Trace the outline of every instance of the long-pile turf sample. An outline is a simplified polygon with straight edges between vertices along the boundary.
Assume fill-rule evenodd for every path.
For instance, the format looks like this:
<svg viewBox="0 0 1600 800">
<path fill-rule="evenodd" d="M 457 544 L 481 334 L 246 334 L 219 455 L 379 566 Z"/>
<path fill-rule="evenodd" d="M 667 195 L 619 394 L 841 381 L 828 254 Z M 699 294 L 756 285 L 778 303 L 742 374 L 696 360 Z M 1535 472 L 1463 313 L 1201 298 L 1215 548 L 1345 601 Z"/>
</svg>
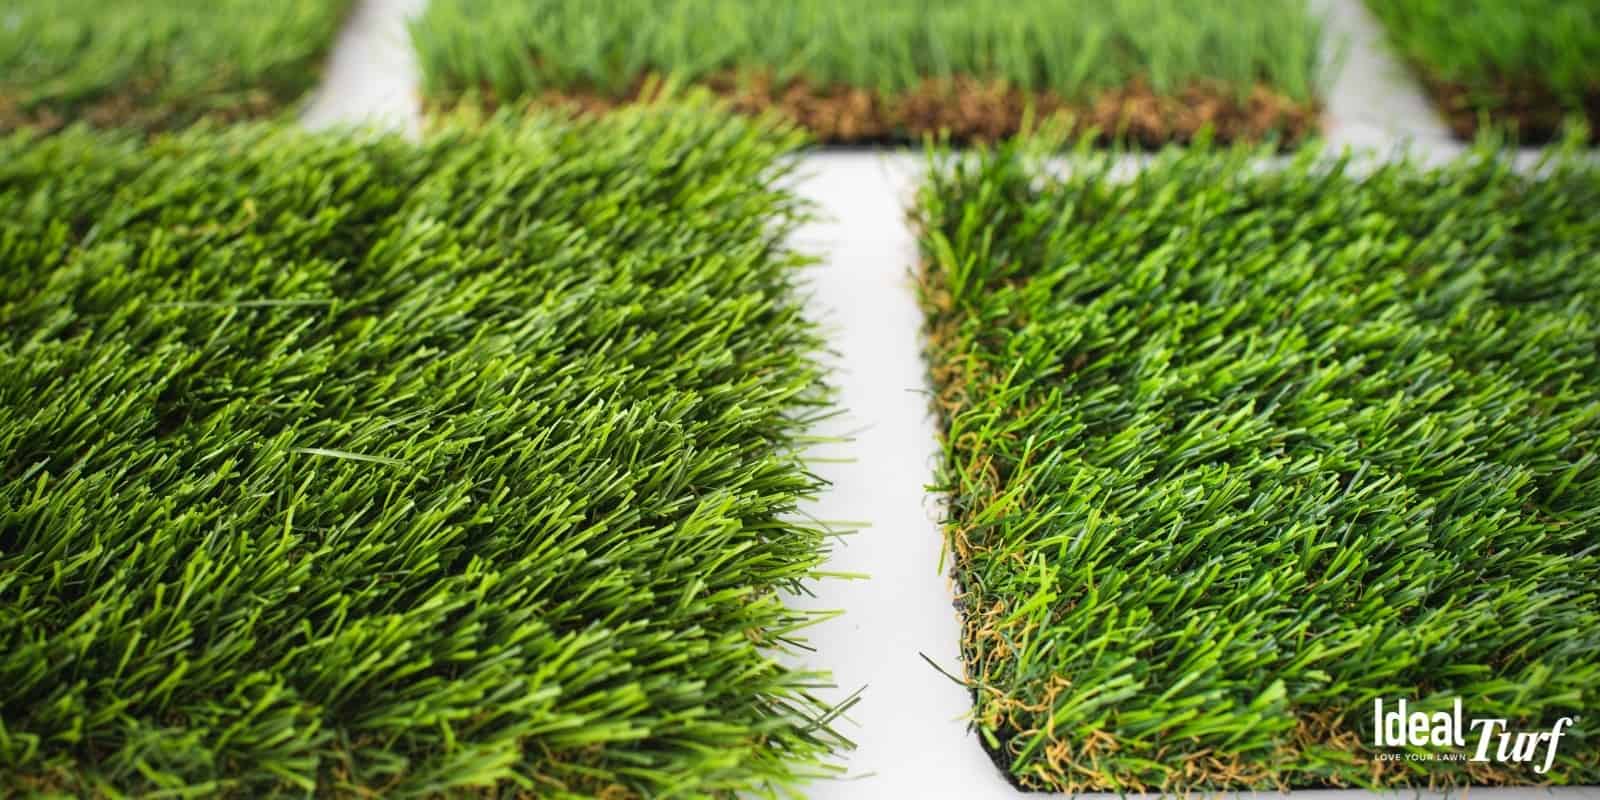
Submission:
<svg viewBox="0 0 1600 800">
<path fill-rule="evenodd" d="M 1021 786 L 1038 789 L 1219 788 L 1447 783 L 1596 782 L 1600 777 L 1600 311 L 1600 179 L 1593 167 L 1530 182 L 1487 159 L 1434 172 L 1395 164 L 1359 180 L 1304 158 L 1285 170 L 1264 173 L 1240 154 L 1168 155 L 1130 181 L 1114 181 L 1105 165 L 1080 165 L 1068 179 L 1047 178 L 1014 146 L 935 174 L 921 199 L 931 360 L 944 427 L 948 538 L 965 607 L 964 652 L 980 733 L 994 757 Z M 1576 718 L 1548 775 L 1511 764 L 1379 760 L 1372 724 L 1374 700 L 1445 711 L 1459 695 L 1468 717 L 1508 718 L 1516 730 L 1546 730 L 1563 715 Z"/>
<path fill-rule="evenodd" d="M 323 56 L 351 4 L 350 0 L 143 0 L 134 3 L 99 0 L 22 0 L 0 6 L 0 131 L 26 127 L 53 129 L 80 119 L 101 127 L 126 126 L 153 130 L 177 127 L 207 116 L 230 119 L 266 116 L 315 85 Z"/>
<path fill-rule="evenodd" d="M 1458 136 L 1472 139 L 1485 119 L 1527 143 L 1542 143 L 1559 137 L 1566 118 L 1586 119 L 1590 132 L 1600 135 L 1600 4 L 1589 0 L 1367 0 L 1370 7 L 1382 19 L 1401 53 L 1417 68 Z"/>
<path fill-rule="evenodd" d="M 1279 0 L 1231 0 L 1186 8 L 1179 14 L 1167 0 L 1110 0 L 1100 3 L 1019 0 L 999 4 L 980 0 L 616 0 L 600 15 L 589 0 L 434 0 L 412 28 L 431 102 L 452 105 L 468 93 L 501 104 L 572 104 L 594 111 L 650 97 L 662 81 L 708 85 L 745 111 L 778 109 L 827 142 L 881 141 L 947 131 L 960 140 L 994 139 L 1017 132 L 1028 114 L 1072 114 L 1078 126 L 1149 144 L 1188 138 L 1208 124 L 1220 138 L 1297 137 L 1315 128 L 1317 23 L 1300 5 Z"/>
<path fill-rule="evenodd" d="M 330 796 L 434 796 L 499 785 L 538 796 L 693 796 L 784 785 L 840 747 L 810 689 L 822 677 L 780 666 L 774 656 L 811 617 L 786 609 L 777 592 L 816 571 L 825 532 L 790 518 L 797 501 L 820 485 L 795 456 L 796 437 L 827 401 L 811 353 L 819 342 L 791 290 L 798 258 L 782 245 L 803 207 L 777 186 L 792 135 L 691 110 L 443 134 L 420 147 L 392 139 L 353 142 L 258 126 L 157 137 L 151 145 L 75 132 L 0 142 L 0 791 L 170 792 L 248 797 L 313 790 Z"/>
</svg>

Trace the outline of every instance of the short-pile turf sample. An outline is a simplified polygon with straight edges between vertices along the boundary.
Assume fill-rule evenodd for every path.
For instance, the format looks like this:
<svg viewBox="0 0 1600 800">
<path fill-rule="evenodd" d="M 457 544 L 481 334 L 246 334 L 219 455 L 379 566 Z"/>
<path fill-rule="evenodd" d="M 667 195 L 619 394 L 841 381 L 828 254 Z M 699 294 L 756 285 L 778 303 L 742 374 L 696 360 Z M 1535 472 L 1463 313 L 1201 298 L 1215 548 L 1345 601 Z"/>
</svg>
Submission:
<svg viewBox="0 0 1600 800">
<path fill-rule="evenodd" d="M 1485 120 L 1524 143 L 1535 144 L 1558 139 L 1568 118 L 1584 119 L 1591 133 L 1600 134 L 1600 4 L 1590 0 L 1367 0 L 1370 7 L 1382 19 L 1401 54 L 1418 70 L 1458 137 L 1473 138 Z"/>
<path fill-rule="evenodd" d="M 941 482 L 949 501 L 947 533 L 965 614 L 963 649 L 978 729 L 994 758 L 1021 787 L 1064 790 L 1219 789 L 1461 783 L 1595 783 L 1600 776 L 1600 331 L 1600 181 L 1594 168 L 1561 167 L 1545 181 L 1525 180 L 1488 157 L 1436 171 L 1390 164 L 1359 180 L 1307 155 L 1274 172 L 1238 152 L 1165 155 L 1132 180 L 1117 180 L 1108 163 L 1080 163 L 1069 178 L 1048 178 L 1015 146 L 936 172 L 920 201 L 930 355 L 946 442 Z M 1514 730 L 1548 730 L 1562 716 L 1575 718 L 1547 775 L 1534 763 L 1383 760 L 1385 752 L 1425 756 L 1436 749 L 1374 747 L 1374 700 L 1432 712 L 1451 709 L 1458 696 L 1468 717 L 1506 717 Z"/>
<path fill-rule="evenodd" d="M 990 140 L 1012 135 L 1030 118 L 1069 114 L 1080 128 L 1147 145 L 1188 139 L 1206 126 L 1220 139 L 1298 138 L 1315 128 L 1318 24 L 1299 4 L 1270 0 L 1232 0 L 1176 10 L 1167 0 L 1110 0 L 1096 4 L 1022 0 L 999 4 L 978 0 L 616 0 L 598 15 L 589 0 L 434 0 L 412 28 L 431 104 L 449 106 L 468 98 L 492 104 L 566 105 L 593 112 L 652 98 L 665 86 L 687 83 L 710 87 L 744 112 L 777 109 L 829 144 L 914 139 L 947 131 L 956 141 Z"/>
<path fill-rule="evenodd" d="M 55 129 L 78 119 L 100 127 L 123 126 L 153 130 L 182 126 L 207 116 L 231 120 L 269 115 L 314 86 L 324 57 L 352 0 L 144 0 L 118 3 L 101 0 L 24 0 L 0 5 L 0 131 L 29 127 Z"/>
<path fill-rule="evenodd" d="M 447 131 L 420 147 L 392 139 L 321 138 L 272 125 L 158 135 L 148 146 L 77 130 L 0 143 L 0 628 L 0 792 L 260 797 L 313 791 L 324 796 L 695 796 L 767 791 L 822 768 L 839 741 L 812 689 L 825 677 L 780 665 L 777 655 L 814 616 L 786 609 L 778 591 L 816 572 L 826 532 L 792 518 L 797 500 L 820 486 L 795 455 L 802 431 L 829 401 L 812 354 L 819 341 L 792 291 L 797 257 L 782 241 L 805 208 L 779 187 L 792 134 L 695 110 Z"/>
</svg>

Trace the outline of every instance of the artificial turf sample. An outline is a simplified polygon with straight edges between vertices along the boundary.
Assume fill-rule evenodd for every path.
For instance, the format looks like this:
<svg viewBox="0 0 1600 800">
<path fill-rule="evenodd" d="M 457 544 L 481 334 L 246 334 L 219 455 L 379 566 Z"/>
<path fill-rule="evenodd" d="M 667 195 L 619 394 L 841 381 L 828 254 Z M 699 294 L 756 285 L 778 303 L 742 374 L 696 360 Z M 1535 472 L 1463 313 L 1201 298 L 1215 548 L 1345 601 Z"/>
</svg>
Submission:
<svg viewBox="0 0 1600 800">
<path fill-rule="evenodd" d="M 1472 139 L 1485 119 L 1528 144 L 1544 143 L 1559 137 L 1566 119 L 1573 117 L 1585 120 L 1591 133 L 1600 134 L 1600 4 L 1589 0 L 1368 0 L 1368 5 L 1381 18 L 1400 52 L 1417 68 L 1457 136 Z"/>
<path fill-rule="evenodd" d="M 1296 138 L 1314 129 L 1318 25 L 1300 5 L 1273 0 L 1234 0 L 1197 6 L 1177 15 L 1166 0 L 1115 0 L 1094 4 L 1017 0 L 999 5 L 981 0 L 740 0 L 617 0 L 598 16 L 588 0 L 434 0 L 413 27 L 427 96 L 434 105 L 451 106 L 466 96 L 496 104 L 569 104 L 590 111 L 650 98 L 664 82 L 707 85 L 745 111 L 779 110 L 827 143 L 899 140 L 948 131 L 957 140 L 988 140 L 1016 133 L 1031 108 L 1035 115 L 1071 114 L 1077 126 L 1148 144 L 1187 139 L 1207 124 L 1222 139 Z"/>
<path fill-rule="evenodd" d="M 995 759 L 1023 788 L 1080 790 L 1244 788 L 1446 783 L 1597 783 L 1600 773 L 1600 451 L 1600 181 L 1594 168 L 1561 167 L 1545 181 L 1527 181 L 1488 157 L 1430 172 L 1405 164 L 1382 166 L 1360 181 L 1307 155 L 1281 171 L 1264 171 L 1243 153 L 1166 154 L 1130 181 L 1113 180 L 1109 160 L 1079 162 L 1068 178 L 1048 178 L 1017 145 L 936 170 L 920 199 L 930 357 L 946 445 L 940 483 L 949 500 L 947 533 L 965 613 L 963 648 L 979 731 Z M 1459 695 L 1472 717 L 1507 717 L 1522 730 L 1577 717 L 1549 774 L 1497 763 L 1379 761 L 1372 755 L 1374 699 L 1440 711 Z"/>
<path fill-rule="evenodd" d="M 789 513 L 820 484 L 796 457 L 797 438 L 827 402 L 792 282 L 800 259 L 782 244 L 804 209 L 778 186 L 793 134 L 692 109 L 442 132 L 420 147 L 391 138 L 356 141 L 259 125 L 158 136 L 149 145 L 72 130 L 41 140 L 0 141 L 0 739 L 0 794 L 50 788 L 78 794 L 167 790 L 257 798 L 280 792 L 396 797 L 453 794 L 495 786 L 542 796 L 704 795 L 784 786 L 842 745 L 810 691 L 824 677 L 779 666 L 775 655 L 812 616 L 786 609 L 776 592 L 815 572 L 825 533 Z"/>
<path fill-rule="evenodd" d="M 311 88 L 318 78 L 323 54 L 332 43 L 351 0 L 141 0 L 125 4 L 98 0 L 23 0 L 0 7 L 0 131 L 29 127 L 54 129 L 77 119 L 102 127 L 125 126 L 153 130 L 183 126 L 208 115 L 228 120 L 269 115 Z"/>
</svg>

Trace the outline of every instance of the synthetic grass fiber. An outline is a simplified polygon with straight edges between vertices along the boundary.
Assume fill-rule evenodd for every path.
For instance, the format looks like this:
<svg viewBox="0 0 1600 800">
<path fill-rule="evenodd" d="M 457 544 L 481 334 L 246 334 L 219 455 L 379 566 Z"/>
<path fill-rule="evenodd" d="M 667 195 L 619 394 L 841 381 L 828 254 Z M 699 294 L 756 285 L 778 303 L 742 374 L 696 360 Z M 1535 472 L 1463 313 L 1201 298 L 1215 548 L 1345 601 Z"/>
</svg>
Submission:
<svg viewBox="0 0 1600 800">
<path fill-rule="evenodd" d="M 586 108 L 607 107 L 648 96 L 658 80 L 708 85 L 747 110 L 780 109 L 827 142 L 891 139 L 949 130 L 959 138 L 994 138 L 1016 132 L 1029 111 L 1071 113 L 1080 124 L 1143 139 L 1186 137 L 1208 123 L 1223 137 L 1253 138 L 1306 132 L 1314 125 L 1318 24 L 1301 6 L 1272 0 L 1227 0 L 1199 5 L 1178 15 L 1164 0 L 1116 0 L 1095 4 L 1024 0 L 997 5 L 980 0 L 728 0 L 618 0 L 599 15 L 586 0 L 435 0 L 412 26 L 429 99 L 446 106 L 469 94 L 501 103 L 575 103 Z"/>
<path fill-rule="evenodd" d="M 824 529 L 792 520 L 797 501 L 820 486 L 795 455 L 805 427 L 828 406 L 812 354 L 818 343 L 790 284 L 802 260 L 782 243 L 805 209 L 778 187 L 794 135 L 763 123 L 724 118 L 700 109 L 618 114 L 596 124 L 554 121 L 448 128 L 419 147 L 394 138 L 320 137 L 270 125 L 163 135 L 148 143 L 75 129 L 40 140 L 15 136 L 0 145 L 0 795 L 50 789 L 76 794 L 435 796 L 490 789 L 543 796 L 699 796 L 784 787 L 842 745 L 810 691 L 824 677 L 780 666 L 777 655 L 814 616 L 786 609 L 777 592 L 814 573 L 823 556 Z"/>
<path fill-rule="evenodd" d="M 1022 786 L 1034 789 L 1202 789 L 1466 783 L 1597 783 L 1600 766 L 1600 430 L 1600 178 L 1594 168 L 1555 164 L 1546 180 L 1527 180 L 1486 154 L 1430 172 L 1408 164 L 1380 165 L 1360 180 L 1309 150 L 1280 169 L 1245 151 L 1166 153 L 1132 179 L 1114 178 L 1111 159 L 1078 158 L 1068 177 L 1050 177 L 1020 144 L 937 168 L 920 198 L 930 355 L 946 442 L 941 483 L 949 501 L 947 534 L 965 613 L 963 648 L 979 732 L 995 759 Z M 1373 741 L 1373 701 L 1406 699 L 1414 711 L 1447 711 L 1459 696 L 1469 717 L 1509 718 L 1513 730 L 1548 730 L 1559 717 L 1576 718 L 1548 775 L 1511 763 L 1377 760 Z"/>
<path fill-rule="evenodd" d="M 97 125 L 160 129 L 184 125 L 206 115 L 229 119 L 263 116 L 296 99 L 316 83 L 324 54 L 351 4 L 350 0 L 144 0 L 135 3 L 100 0 L 20 0 L 0 5 L 0 130 L 28 127 L 57 128 L 78 118 Z"/>
<path fill-rule="evenodd" d="M 1399 49 L 1420 71 L 1459 136 L 1471 138 L 1485 120 L 1532 144 L 1559 137 L 1566 117 L 1583 118 L 1592 133 L 1600 133 L 1600 4 L 1587 0 L 1368 0 L 1369 5 L 1385 24 Z"/>
</svg>

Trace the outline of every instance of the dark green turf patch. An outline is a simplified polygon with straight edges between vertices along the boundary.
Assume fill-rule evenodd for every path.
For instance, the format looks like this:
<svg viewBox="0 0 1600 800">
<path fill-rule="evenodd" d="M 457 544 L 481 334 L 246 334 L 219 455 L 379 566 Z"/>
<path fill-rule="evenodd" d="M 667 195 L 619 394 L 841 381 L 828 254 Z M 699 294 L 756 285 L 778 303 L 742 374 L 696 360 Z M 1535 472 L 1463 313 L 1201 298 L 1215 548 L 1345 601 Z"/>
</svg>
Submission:
<svg viewBox="0 0 1600 800">
<path fill-rule="evenodd" d="M 1244 153 L 1167 154 L 1130 181 L 1112 180 L 1108 161 L 1080 161 L 1068 179 L 1046 177 L 1019 146 L 937 168 L 920 201 L 930 353 L 946 441 L 941 486 L 950 499 L 947 533 L 965 608 L 964 652 L 981 737 L 1019 785 L 1041 789 L 1216 788 L 1464 783 L 1600 782 L 1600 256 L 1600 176 L 1593 167 L 1561 166 L 1545 180 L 1526 180 L 1488 156 L 1435 171 L 1390 164 L 1359 180 L 1308 155 L 1287 168 L 1263 167 Z M 1374 700 L 1442 711 L 1459 695 L 1469 717 L 1506 717 L 1515 729 L 1548 730 L 1560 717 L 1576 718 L 1546 775 L 1527 764 L 1379 761 L 1373 738 Z"/>
<path fill-rule="evenodd" d="M 782 243 L 804 210 L 779 185 L 793 134 L 696 110 L 622 114 L 592 125 L 550 121 L 443 132 L 421 147 L 390 138 L 353 141 L 255 125 L 138 141 L 83 133 L 0 140 L 0 791 L 155 792 L 256 797 L 279 792 L 404 797 L 495 787 L 546 796 L 732 793 L 787 785 L 842 745 L 810 690 L 825 677 L 780 666 L 775 656 L 813 616 L 786 609 L 778 593 L 816 571 L 826 531 L 792 521 L 797 502 L 820 487 L 796 455 L 797 439 L 828 402 L 812 354 L 820 342 L 793 293 L 799 258 Z"/>
<path fill-rule="evenodd" d="M 1484 125 L 1510 133 L 1524 143 L 1544 143 L 1560 137 L 1568 120 L 1581 120 L 1593 135 L 1600 135 L 1600 4 L 1589 0 L 1368 0 L 1368 5 L 1385 24 L 1399 51 L 1421 71 L 1422 76 L 1454 131 L 1462 138 L 1472 139 Z"/>
<path fill-rule="evenodd" d="M 0 6 L 0 131 L 26 127 L 53 129 L 79 119 L 101 127 L 123 126 L 152 130 L 176 127 L 207 117 L 229 120 L 270 115 L 316 85 L 323 57 L 352 3 L 348 0 L 144 0 L 137 2 L 107 2 L 103 0 L 23 0 Z"/>
</svg>

